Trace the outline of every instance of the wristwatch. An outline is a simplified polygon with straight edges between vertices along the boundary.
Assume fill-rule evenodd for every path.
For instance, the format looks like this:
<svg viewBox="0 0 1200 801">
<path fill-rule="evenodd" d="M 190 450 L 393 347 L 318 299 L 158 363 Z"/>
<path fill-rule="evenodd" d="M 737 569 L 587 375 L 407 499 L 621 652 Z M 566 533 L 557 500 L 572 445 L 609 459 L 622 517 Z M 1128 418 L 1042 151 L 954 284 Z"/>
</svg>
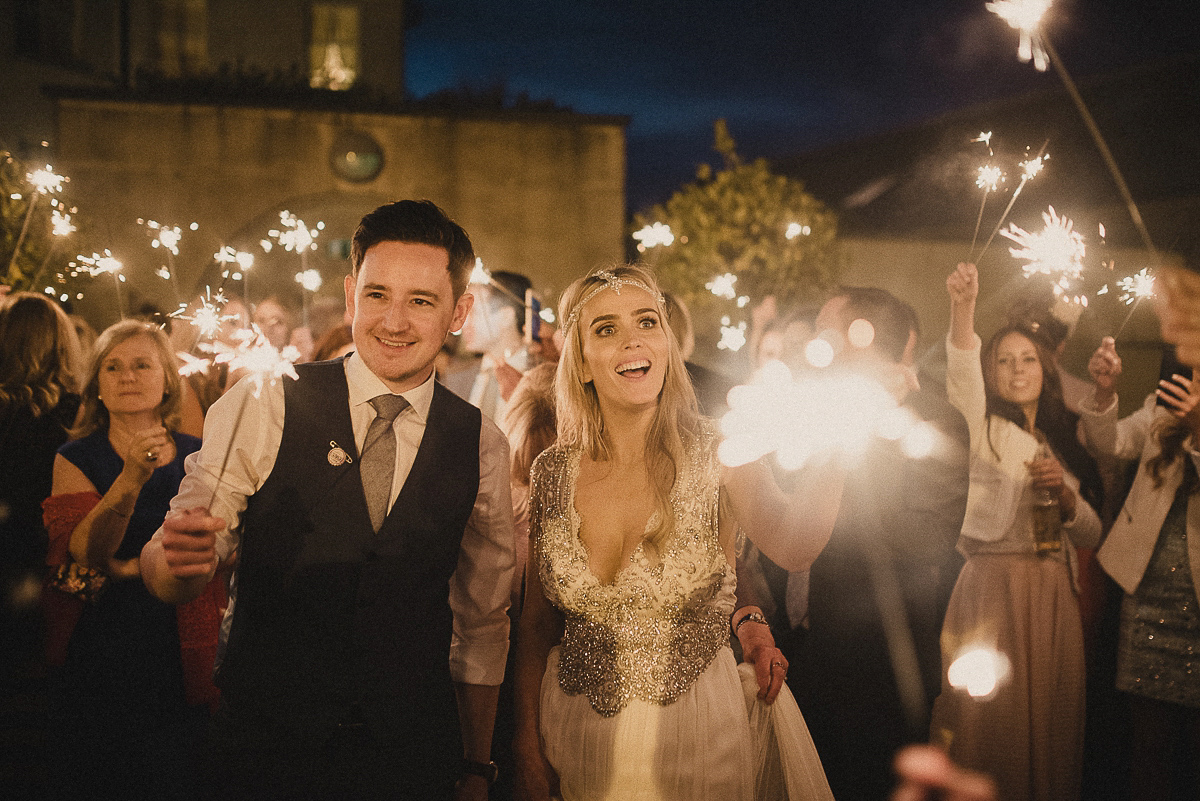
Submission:
<svg viewBox="0 0 1200 801">
<path fill-rule="evenodd" d="M 463 759 L 463 770 L 465 774 L 477 775 L 483 777 L 487 782 L 490 787 L 498 778 L 499 771 L 498 767 L 494 761 L 485 762 L 487 763 L 467 759 Z"/>
</svg>

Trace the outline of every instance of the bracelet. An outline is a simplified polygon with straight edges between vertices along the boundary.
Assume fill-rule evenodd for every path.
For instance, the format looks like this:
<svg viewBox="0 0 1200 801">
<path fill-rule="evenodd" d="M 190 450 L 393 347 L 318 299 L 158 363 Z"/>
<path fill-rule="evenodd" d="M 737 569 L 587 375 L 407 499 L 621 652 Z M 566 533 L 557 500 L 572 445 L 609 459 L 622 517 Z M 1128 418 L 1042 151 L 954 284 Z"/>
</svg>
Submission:
<svg viewBox="0 0 1200 801">
<path fill-rule="evenodd" d="M 767 620 L 763 614 L 759 611 L 753 611 L 741 617 L 732 627 L 733 631 L 736 637 L 741 626 L 747 622 L 752 622 L 765 625 L 769 625 Z"/>
<path fill-rule="evenodd" d="M 127 519 L 131 517 L 133 509 L 128 512 L 123 512 L 119 510 L 114 506 L 105 506 L 104 509 L 111 513 L 123 518 Z"/>
</svg>

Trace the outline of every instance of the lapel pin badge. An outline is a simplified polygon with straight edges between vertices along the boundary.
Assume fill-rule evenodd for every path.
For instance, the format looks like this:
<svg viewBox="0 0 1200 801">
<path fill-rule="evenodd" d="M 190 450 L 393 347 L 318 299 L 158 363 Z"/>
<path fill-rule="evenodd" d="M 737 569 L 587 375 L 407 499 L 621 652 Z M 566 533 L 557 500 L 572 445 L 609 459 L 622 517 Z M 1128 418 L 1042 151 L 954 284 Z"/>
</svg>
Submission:
<svg viewBox="0 0 1200 801">
<path fill-rule="evenodd" d="M 352 462 L 352 459 L 347 452 L 343 449 L 334 441 L 330 441 L 331 448 L 327 455 L 327 460 L 329 464 L 336 467 L 346 463 Z"/>
</svg>

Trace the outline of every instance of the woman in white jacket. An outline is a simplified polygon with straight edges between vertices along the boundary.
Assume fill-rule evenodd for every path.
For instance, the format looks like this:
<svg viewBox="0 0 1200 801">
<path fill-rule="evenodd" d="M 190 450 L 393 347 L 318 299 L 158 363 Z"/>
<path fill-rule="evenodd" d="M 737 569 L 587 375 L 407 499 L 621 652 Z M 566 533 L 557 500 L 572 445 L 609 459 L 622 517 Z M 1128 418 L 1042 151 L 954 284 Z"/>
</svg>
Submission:
<svg viewBox="0 0 1200 801">
<path fill-rule="evenodd" d="M 1129 495 L 1097 557 L 1102 567 L 1124 590 L 1118 642 L 1117 688 L 1129 694 L 1131 749 L 1130 787 L 1133 799 L 1170 799 L 1173 765 L 1191 764 L 1193 786 L 1189 798 L 1200 796 L 1195 766 L 1200 765 L 1200 614 L 1194 577 L 1200 574 L 1200 505 L 1190 501 L 1200 487 L 1197 471 L 1200 458 L 1200 382 L 1181 374 L 1162 381 L 1140 409 L 1118 422 L 1115 384 L 1122 367 L 1113 339 L 1106 337 L 1088 364 L 1096 387 L 1081 409 L 1087 445 L 1093 453 L 1140 461 Z"/>
<path fill-rule="evenodd" d="M 958 546 L 967 559 L 951 598 L 942 633 L 943 666 L 947 668 L 964 651 L 977 646 L 990 647 L 1007 657 L 1011 674 L 984 700 L 950 687 L 944 671 L 943 689 L 934 705 L 931 737 L 960 765 L 992 775 L 1005 801 L 1074 801 L 1080 794 L 1084 721 L 1084 645 L 1074 581 L 1074 544 L 1088 547 L 1098 542 L 1101 524 L 1091 504 L 1097 502 L 1101 484 L 1095 463 L 1075 437 L 1077 418 L 1064 407 L 1052 358 L 1031 332 L 1014 326 L 1000 330 L 984 348 L 973 327 L 978 278 L 974 265 L 960 264 L 946 281 L 951 303 L 947 380 L 948 398 L 967 418 L 971 443 L 971 474 L 967 512 Z M 1034 539 L 1034 499 L 1044 496 L 1058 543 Z"/>
</svg>

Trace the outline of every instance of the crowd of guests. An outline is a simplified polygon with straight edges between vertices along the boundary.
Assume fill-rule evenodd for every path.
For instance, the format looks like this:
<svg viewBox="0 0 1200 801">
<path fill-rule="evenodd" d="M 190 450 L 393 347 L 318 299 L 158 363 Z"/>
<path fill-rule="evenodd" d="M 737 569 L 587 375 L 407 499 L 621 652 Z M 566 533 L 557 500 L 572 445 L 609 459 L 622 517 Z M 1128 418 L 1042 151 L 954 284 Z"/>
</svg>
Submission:
<svg viewBox="0 0 1200 801">
<path fill-rule="evenodd" d="M 198 334 L 181 321 L 122 320 L 95 336 L 46 295 L 14 292 L 0 301 L 0 577 L 3 581 L 4 704 L 39 701 L 31 744 L 4 765 L 8 785 L 47 797 L 283 797 L 632 798 L 1080 799 L 1086 780 L 1086 715 L 1090 664 L 1107 653 L 1084 644 L 1105 620 L 1089 613 L 1087 590 L 1122 599 L 1113 630 L 1122 749 L 1129 770 L 1109 798 L 1193 798 L 1200 784 L 1199 604 L 1200 538 L 1188 502 L 1199 487 L 1200 382 L 1192 383 L 1200 291 L 1186 272 L 1175 276 L 1163 324 L 1181 357 L 1136 412 L 1119 420 L 1115 387 L 1123 365 L 1111 338 L 1094 352 L 1086 388 L 1057 363 L 1067 331 L 1044 307 L 1019 305 L 985 343 L 975 329 L 978 273 L 966 263 L 949 273 L 945 374 L 917 370 L 921 325 L 911 306 L 880 288 L 840 287 L 818 308 L 787 311 L 768 298 L 754 310 L 746 365 L 730 376 L 689 362 L 695 336 L 686 306 L 636 265 L 590 271 L 562 294 L 556 331 L 536 320 L 529 278 L 508 272 L 466 292 L 473 256 L 466 234 L 432 205 L 403 201 L 371 212 L 355 234 L 345 316 L 314 337 L 277 298 L 226 306 L 222 339 L 253 320 L 273 344 L 301 350 L 301 380 L 277 384 L 253 404 L 223 363 L 181 379 L 177 352 L 194 351 Z M 878 377 L 905 412 L 934 432 L 929 453 L 913 457 L 896 441 L 876 440 L 859 461 L 785 472 L 763 460 L 731 470 L 716 459 L 724 394 L 770 360 L 804 372 L 804 346 L 816 335 L 833 343 L 838 368 Z M 951 665 L 972 648 L 994 655 L 995 687 L 981 699 L 951 681 Z M 865 319 L 874 336 L 863 344 L 850 331 Z M 1122 483 L 1120 459 L 1136 466 Z"/>
</svg>

